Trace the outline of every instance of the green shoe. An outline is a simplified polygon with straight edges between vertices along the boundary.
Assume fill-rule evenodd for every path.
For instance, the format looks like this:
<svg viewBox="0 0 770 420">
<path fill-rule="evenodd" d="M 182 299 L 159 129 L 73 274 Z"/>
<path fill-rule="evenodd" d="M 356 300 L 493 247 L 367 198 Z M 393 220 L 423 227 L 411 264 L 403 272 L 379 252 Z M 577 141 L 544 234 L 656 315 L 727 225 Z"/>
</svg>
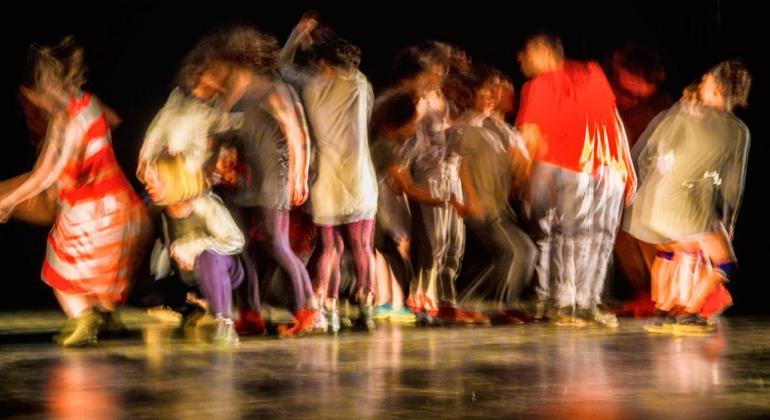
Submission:
<svg viewBox="0 0 770 420">
<path fill-rule="evenodd" d="M 416 320 L 416 316 L 412 311 L 405 307 L 400 310 L 391 312 L 389 318 L 390 322 L 408 324 L 414 324 Z"/>
<path fill-rule="evenodd" d="M 393 313 L 393 309 L 391 305 L 387 304 L 378 306 L 374 310 L 374 318 L 378 320 L 386 320 L 390 318 L 392 313 Z"/>
<path fill-rule="evenodd" d="M 97 343 L 97 335 L 101 326 L 103 321 L 101 316 L 92 310 L 89 310 L 77 318 L 77 323 L 74 332 L 60 342 L 63 347 L 78 347 L 91 345 Z"/>
<path fill-rule="evenodd" d="M 63 341 L 73 333 L 76 327 L 77 322 L 77 318 L 68 318 L 59 333 L 55 334 L 53 337 L 53 341 L 58 344 L 61 345 Z"/>
<path fill-rule="evenodd" d="M 216 320 L 216 324 L 211 340 L 212 343 L 225 346 L 234 346 L 239 344 L 239 336 L 235 330 L 233 321 L 231 319 L 218 317 Z"/>
</svg>

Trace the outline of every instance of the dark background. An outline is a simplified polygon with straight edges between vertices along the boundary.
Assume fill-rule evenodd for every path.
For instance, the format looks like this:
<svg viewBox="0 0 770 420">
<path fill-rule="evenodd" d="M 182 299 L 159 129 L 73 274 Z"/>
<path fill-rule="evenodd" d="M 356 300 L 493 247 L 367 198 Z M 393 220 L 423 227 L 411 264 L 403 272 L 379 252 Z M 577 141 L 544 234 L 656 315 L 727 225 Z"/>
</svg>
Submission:
<svg viewBox="0 0 770 420">
<path fill-rule="evenodd" d="M 59 3 L 23 2 L 3 6 L 0 43 L 4 73 L 0 87 L 4 134 L 0 135 L 0 180 L 30 170 L 35 158 L 17 100 L 18 87 L 26 71 L 28 49 L 31 43 L 51 44 L 72 33 L 85 48 L 89 71 L 87 87 L 121 115 L 124 122 L 113 134 L 114 146 L 126 173 L 133 174 L 144 131 L 168 95 L 179 61 L 202 35 L 227 23 L 252 23 L 283 41 L 305 10 L 317 10 L 332 27 L 361 47 L 363 55 L 362 69 L 377 89 L 386 83 L 394 54 L 405 46 L 428 38 L 449 41 L 467 50 L 475 61 L 493 64 L 511 76 L 518 89 L 523 81 L 514 56 L 525 36 L 542 28 L 561 34 L 569 57 L 601 60 L 610 49 L 632 41 L 652 46 L 661 54 L 668 76 L 664 89 L 676 99 L 683 88 L 723 58 L 744 58 L 755 76 L 749 109 L 737 111 L 753 133 L 745 195 L 734 242 L 740 265 L 739 275 L 728 285 L 736 300 L 732 313 L 770 313 L 770 306 L 764 303 L 770 290 L 762 265 L 767 257 L 768 208 L 762 199 L 767 170 L 768 150 L 765 140 L 768 104 L 766 66 L 761 59 L 767 49 L 760 36 L 768 22 L 760 8 L 747 2 L 709 1 L 653 1 L 506 2 L 502 5 L 477 1 L 433 4 L 380 6 L 368 1 L 334 6 L 293 2 L 244 2 L 210 1 L 202 4 L 146 2 Z M 0 228 L 0 311 L 57 306 L 50 289 L 39 280 L 47 229 L 12 222 Z"/>
</svg>

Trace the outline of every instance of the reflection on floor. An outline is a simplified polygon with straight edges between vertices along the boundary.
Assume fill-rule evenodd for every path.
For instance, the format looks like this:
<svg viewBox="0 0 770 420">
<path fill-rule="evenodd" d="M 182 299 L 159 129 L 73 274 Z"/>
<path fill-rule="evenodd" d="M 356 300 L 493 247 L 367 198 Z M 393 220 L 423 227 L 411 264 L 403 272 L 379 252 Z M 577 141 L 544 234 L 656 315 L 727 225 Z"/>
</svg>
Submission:
<svg viewBox="0 0 770 420">
<path fill-rule="evenodd" d="M 138 310 L 124 313 L 131 334 L 119 339 L 104 340 L 96 347 L 84 349 L 59 349 L 49 339 L 62 320 L 59 314 L 20 313 L 0 315 L 0 415 L 91 418 L 232 418 L 266 416 L 366 418 L 388 416 L 397 417 L 522 416 L 573 418 L 648 418 L 671 417 L 700 418 L 770 415 L 770 321 L 766 318 L 726 318 L 716 334 L 706 337 L 651 336 L 643 331 L 641 321 L 625 321 L 617 331 L 597 328 L 573 329 L 544 324 L 503 327 L 422 329 L 384 324 L 374 334 L 346 333 L 339 336 L 311 336 L 298 339 L 244 338 L 237 348 L 225 349 L 201 342 L 194 331 L 183 332 L 152 322 Z"/>
</svg>

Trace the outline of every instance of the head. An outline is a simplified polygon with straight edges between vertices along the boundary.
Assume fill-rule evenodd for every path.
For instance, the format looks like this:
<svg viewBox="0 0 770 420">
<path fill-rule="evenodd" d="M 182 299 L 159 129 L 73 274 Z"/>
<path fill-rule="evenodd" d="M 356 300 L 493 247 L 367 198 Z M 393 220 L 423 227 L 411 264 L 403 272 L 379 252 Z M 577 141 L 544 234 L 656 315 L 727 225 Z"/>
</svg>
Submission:
<svg viewBox="0 0 770 420">
<path fill-rule="evenodd" d="M 503 73 L 496 68 L 485 64 L 476 65 L 474 81 L 471 88 L 474 95 L 474 108 L 476 112 L 491 115 L 497 113 L 502 113 L 503 115 L 508 112 L 508 103 L 513 101 L 513 86 Z"/>
<path fill-rule="evenodd" d="M 199 196 L 206 191 L 207 185 L 202 172 L 199 168 L 191 168 L 186 163 L 184 158 L 180 155 L 163 154 L 148 166 L 145 177 L 147 191 L 154 203 L 163 206 L 168 206 L 186 202 Z"/>
<path fill-rule="evenodd" d="M 746 107 L 748 103 L 748 97 L 750 90 L 752 80 L 752 76 L 741 60 L 729 60 L 720 63 L 711 69 L 703 76 L 699 88 L 699 95 L 701 102 L 705 105 L 729 112 L 733 110 L 735 106 L 739 106 Z"/>
<path fill-rule="evenodd" d="M 320 22 L 309 34 L 310 42 L 304 45 L 301 45 L 296 58 L 297 63 L 317 70 L 321 70 L 326 67 L 344 71 L 349 71 L 357 69 L 361 60 L 361 52 L 359 48 L 349 41 L 340 37 L 329 27 Z"/>
<path fill-rule="evenodd" d="M 526 40 L 523 48 L 518 54 L 518 60 L 520 63 L 522 73 L 527 77 L 533 77 L 543 72 L 553 70 L 559 66 L 563 62 L 565 58 L 563 45 L 561 40 L 558 36 L 546 33 L 532 35 Z"/>
<path fill-rule="evenodd" d="M 262 33 L 256 29 L 248 26 L 234 25 L 206 36 L 187 55 L 184 60 L 178 76 L 179 84 L 199 99 L 208 100 L 217 95 L 226 93 L 233 75 L 241 72 L 260 75 L 273 75 L 277 68 L 277 60 L 279 49 L 277 40 L 271 35 Z"/>
<path fill-rule="evenodd" d="M 627 44 L 623 49 L 613 52 L 611 60 L 611 73 L 617 85 L 633 97 L 642 98 L 647 98 L 656 92 L 659 85 L 665 80 L 666 76 L 659 55 L 651 48 L 634 44 Z"/>
<path fill-rule="evenodd" d="M 86 68 L 83 62 L 84 55 L 82 47 L 69 35 L 58 44 L 53 46 L 45 46 L 33 45 L 30 52 L 31 70 L 31 82 L 29 86 L 23 86 L 21 92 L 31 103 L 46 113 L 50 114 L 67 106 L 70 97 L 80 90 L 85 81 Z"/>
<path fill-rule="evenodd" d="M 464 79 L 462 89 L 457 90 L 462 93 L 454 98 L 454 103 L 458 108 L 458 112 L 462 113 L 470 111 L 474 114 L 480 115 L 493 116 L 500 114 L 505 115 L 508 101 L 507 95 L 513 95 L 513 88 L 511 83 L 507 79 L 503 73 L 494 67 L 484 64 L 479 64 L 474 67 L 472 74 Z"/>
<path fill-rule="evenodd" d="M 202 71 L 194 82 L 191 82 L 188 88 L 190 93 L 197 98 L 203 101 L 209 101 L 217 97 L 221 97 L 227 93 L 228 80 L 232 71 L 232 66 L 228 63 L 218 60 L 210 62 L 208 66 Z"/>
<path fill-rule="evenodd" d="M 377 118 L 373 119 L 371 127 L 372 133 L 379 135 L 394 136 L 400 139 L 405 139 L 415 135 L 417 124 L 419 118 L 417 110 L 417 99 L 412 92 L 404 91 L 406 92 L 400 92 L 386 99 L 381 105 L 377 113 Z"/>
<path fill-rule="evenodd" d="M 398 54 L 394 65 L 393 74 L 396 81 L 406 88 L 420 92 L 440 89 L 446 76 L 448 69 L 448 63 L 442 52 L 437 49 L 432 42 L 427 42 L 418 46 L 409 47 Z"/>
</svg>

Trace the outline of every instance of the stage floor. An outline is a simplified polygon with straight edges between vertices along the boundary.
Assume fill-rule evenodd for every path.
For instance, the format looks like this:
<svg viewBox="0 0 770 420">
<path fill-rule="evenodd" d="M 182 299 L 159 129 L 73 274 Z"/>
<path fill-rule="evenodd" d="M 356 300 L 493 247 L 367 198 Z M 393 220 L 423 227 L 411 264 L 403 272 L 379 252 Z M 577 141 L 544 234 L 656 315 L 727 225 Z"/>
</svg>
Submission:
<svg viewBox="0 0 770 420">
<path fill-rule="evenodd" d="M 243 338 L 239 346 L 230 350 L 199 342 L 194 332 L 183 333 L 154 322 L 139 310 L 127 310 L 123 316 L 131 332 L 123 338 L 104 340 L 96 347 L 84 349 L 60 349 L 49 340 L 53 332 L 62 322 L 61 314 L 44 312 L 0 314 L 0 416 L 76 418 L 251 418 L 264 416 L 358 418 L 389 417 L 510 417 L 515 416 L 575 418 L 713 418 L 770 416 L 770 318 L 725 318 L 716 334 L 706 337 L 651 336 L 643 331 L 641 321 L 622 320 L 619 330 L 593 328 L 575 329 L 544 324 L 503 327 L 420 328 L 384 324 L 373 334 L 350 332 L 334 336 L 311 336 L 297 339 Z"/>
</svg>

